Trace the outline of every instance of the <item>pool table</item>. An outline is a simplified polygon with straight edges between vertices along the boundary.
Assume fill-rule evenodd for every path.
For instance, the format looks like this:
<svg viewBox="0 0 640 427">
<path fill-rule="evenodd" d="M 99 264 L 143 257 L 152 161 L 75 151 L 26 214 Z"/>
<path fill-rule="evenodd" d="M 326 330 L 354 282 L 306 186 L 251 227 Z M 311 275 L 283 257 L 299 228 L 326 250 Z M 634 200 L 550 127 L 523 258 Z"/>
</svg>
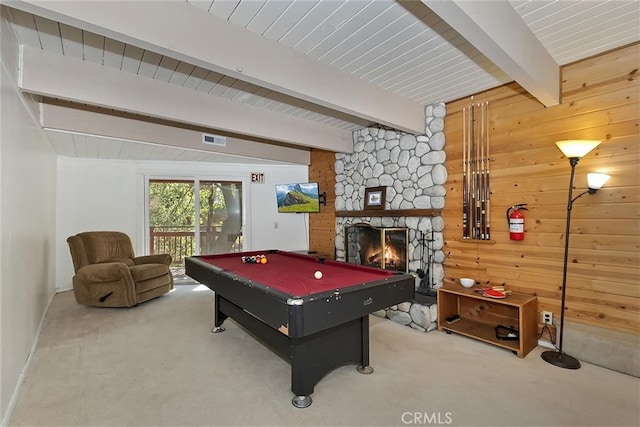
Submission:
<svg viewBox="0 0 640 427">
<path fill-rule="evenodd" d="M 294 395 L 292 402 L 294 406 L 302 408 L 310 406 L 315 385 L 326 374 L 340 365 L 356 363 L 360 373 L 370 373 L 374 371 L 369 365 L 369 330 L 368 315 L 373 312 L 414 298 L 415 280 L 411 275 L 324 259 L 303 254 L 276 250 L 257 251 L 185 257 L 186 274 L 214 291 L 214 332 L 224 331 L 222 325 L 226 318 L 231 318 L 291 363 L 291 388 Z M 242 262 L 242 257 L 265 255 L 268 261 L 264 264 Z M 313 276 L 318 270 L 323 274 L 319 280 Z"/>
</svg>

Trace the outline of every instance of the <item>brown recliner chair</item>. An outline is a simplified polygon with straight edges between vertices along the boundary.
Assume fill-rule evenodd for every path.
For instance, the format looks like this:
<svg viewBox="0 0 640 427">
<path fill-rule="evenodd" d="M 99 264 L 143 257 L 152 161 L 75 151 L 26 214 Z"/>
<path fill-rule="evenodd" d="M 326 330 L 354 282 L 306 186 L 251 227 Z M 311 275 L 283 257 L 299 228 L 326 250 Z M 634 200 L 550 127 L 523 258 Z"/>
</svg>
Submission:
<svg viewBox="0 0 640 427">
<path fill-rule="evenodd" d="M 135 257 L 130 238 L 125 233 L 110 231 L 94 231 L 79 233 L 67 239 L 76 273 L 72 280 L 76 303 L 92 306 L 109 307 L 130 307 L 162 295 L 173 288 L 173 276 L 169 268 L 172 260 L 170 255 L 163 254 Z"/>
</svg>

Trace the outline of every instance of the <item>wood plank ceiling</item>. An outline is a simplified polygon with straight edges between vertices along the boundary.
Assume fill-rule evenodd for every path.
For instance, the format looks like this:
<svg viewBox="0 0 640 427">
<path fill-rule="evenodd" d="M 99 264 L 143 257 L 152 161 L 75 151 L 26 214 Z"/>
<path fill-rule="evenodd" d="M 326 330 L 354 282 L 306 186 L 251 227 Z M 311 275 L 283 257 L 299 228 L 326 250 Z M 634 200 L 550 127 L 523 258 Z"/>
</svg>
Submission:
<svg viewBox="0 0 640 427">
<path fill-rule="evenodd" d="M 440 2 L 458 5 L 463 11 L 444 10 L 436 1 L 337 0 L 189 0 L 178 2 L 62 2 L 59 9 L 53 2 L 25 1 L 2 1 L 8 8 L 8 19 L 25 50 L 24 63 L 26 90 L 45 97 L 75 102 L 65 107 L 86 104 L 155 119 L 261 143 L 349 152 L 352 130 L 376 124 L 409 131 L 419 129 L 426 105 L 459 99 L 514 80 L 534 94 L 539 77 L 530 77 L 526 56 L 549 56 L 552 66 L 540 71 L 540 75 L 554 68 L 640 40 L 640 1 L 560 1 L 514 0 L 495 2 L 472 1 L 480 10 L 469 10 L 463 1 Z M 191 161 L 243 161 L 243 157 L 228 156 L 216 147 L 172 146 L 163 141 L 136 138 L 126 135 L 100 135 L 86 129 L 58 129 L 51 118 L 49 125 L 52 145 L 62 156 Z M 154 109 L 156 102 L 137 105 L 116 89 L 123 74 L 153 82 L 156 95 L 169 87 L 180 90 L 180 100 L 209 103 L 211 113 L 203 119 L 193 112 Z M 29 68 L 46 66 L 49 76 L 55 76 L 58 57 L 66 59 L 58 72 L 77 70 L 77 85 L 85 72 L 114 86 L 111 95 L 77 95 L 60 83 L 56 85 Z M 235 124 L 232 115 L 241 110 L 248 120 Z M 462 21 L 471 17 L 477 38 Z M 482 13 L 489 14 L 491 25 L 481 23 Z M 553 99 L 553 88 L 543 87 Z M 148 97 L 141 91 L 136 99 Z M 170 16 L 161 15 L 164 7 Z M 129 19 L 139 25 L 127 25 Z"/>
</svg>

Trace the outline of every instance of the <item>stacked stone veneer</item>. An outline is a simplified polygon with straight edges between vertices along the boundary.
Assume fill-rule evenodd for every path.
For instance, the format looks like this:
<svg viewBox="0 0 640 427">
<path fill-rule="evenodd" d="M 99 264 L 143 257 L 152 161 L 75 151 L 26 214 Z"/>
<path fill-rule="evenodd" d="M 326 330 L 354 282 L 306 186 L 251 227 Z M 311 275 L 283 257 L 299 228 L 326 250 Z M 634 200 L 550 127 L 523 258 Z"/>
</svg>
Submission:
<svg viewBox="0 0 640 427">
<path fill-rule="evenodd" d="M 424 135 L 416 135 L 380 127 L 363 128 L 353 133 L 354 151 L 350 154 L 336 154 L 335 170 L 336 174 L 335 207 L 337 211 L 363 210 L 365 188 L 382 186 L 386 187 L 385 209 L 442 209 L 445 203 L 447 172 L 445 165 L 445 147 L 444 120 L 447 111 L 443 102 L 426 107 L 426 131 Z M 344 227 L 357 223 L 365 223 L 378 227 L 405 227 L 409 228 L 408 256 L 410 273 L 424 267 L 421 258 L 421 236 L 432 240 L 432 275 L 434 287 L 440 287 L 444 278 L 443 264 L 444 260 L 443 239 L 444 220 L 439 216 L 429 217 L 410 216 L 378 217 L 373 212 L 371 216 L 338 217 L 336 225 L 336 259 L 345 260 Z M 437 310 L 435 304 L 429 306 L 408 302 L 387 309 L 377 314 L 421 330 L 433 330 L 437 325 Z M 426 259 L 426 245 L 423 254 Z"/>
<path fill-rule="evenodd" d="M 408 326 L 421 331 L 430 331 L 437 328 L 437 304 L 435 303 L 426 305 L 414 302 L 406 302 L 372 313 L 377 316 L 387 318 L 397 323 Z"/>
</svg>

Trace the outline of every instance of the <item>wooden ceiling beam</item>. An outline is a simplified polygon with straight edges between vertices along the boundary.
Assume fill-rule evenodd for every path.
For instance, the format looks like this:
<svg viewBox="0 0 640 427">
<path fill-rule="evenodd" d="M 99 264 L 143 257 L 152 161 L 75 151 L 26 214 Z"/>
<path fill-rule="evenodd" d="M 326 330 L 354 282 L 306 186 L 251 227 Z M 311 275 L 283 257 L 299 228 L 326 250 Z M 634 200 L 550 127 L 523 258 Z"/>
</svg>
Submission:
<svg viewBox="0 0 640 427">
<path fill-rule="evenodd" d="M 229 76 L 362 119 L 412 133 L 425 133 L 425 111 L 420 104 L 391 93 L 252 32 L 183 1 L 71 1 L 16 0 L 11 2 L 11 7 L 85 30 Z"/>
<path fill-rule="evenodd" d="M 350 153 L 353 149 L 352 133 L 348 131 L 218 97 L 113 69 L 89 62 L 56 54 L 22 45 L 20 49 L 20 62 L 19 87 L 23 91 L 43 96 L 96 106 L 214 129 L 236 134 L 265 139 L 293 145 L 344 153 Z"/>
<path fill-rule="evenodd" d="M 200 151 L 220 155 L 223 160 L 229 156 L 242 157 L 248 160 L 257 159 L 306 165 L 310 165 L 310 150 L 298 147 L 282 146 L 225 135 L 206 129 L 192 129 L 167 123 L 151 121 L 138 117 L 132 117 L 122 114 L 115 114 L 99 108 L 87 108 L 74 103 L 46 100 L 41 105 L 40 115 L 43 129 L 102 137 L 112 139 L 148 143 Z M 212 145 L 203 143 L 203 134 L 213 134 L 225 137 L 225 145 Z"/>
<path fill-rule="evenodd" d="M 508 1 L 430 0 L 421 0 L 424 4 L 437 14 L 469 42 L 531 94 L 547 107 L 560 104 L 560 67 L 518 14 Z"/>
</svg>

